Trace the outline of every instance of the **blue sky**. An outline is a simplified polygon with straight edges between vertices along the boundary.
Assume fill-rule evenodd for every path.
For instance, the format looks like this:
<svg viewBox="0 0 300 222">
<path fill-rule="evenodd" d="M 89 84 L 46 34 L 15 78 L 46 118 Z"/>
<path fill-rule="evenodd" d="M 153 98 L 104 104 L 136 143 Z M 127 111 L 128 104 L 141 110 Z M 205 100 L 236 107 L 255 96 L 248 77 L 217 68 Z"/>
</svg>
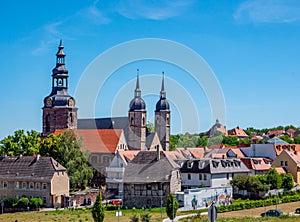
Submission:
<svg viewBox="0 0 300 222">
<path fill-rule="evenodd" d="M 70 74 L 69 93 L 74 96 L 82 75 L 93 60 L 102 53 L 119 44 L 137 39 L 150 38 L 167 39 L 181 44 L 193 50 L 203 58 L 213 71 L 221 87 L 225 99 L 226 115 L 220 118 L 227 128 L 251 126 L 261 128 L 292 124 L 300 127 L 300 105 L 298 93 L 300 86 L 300 43 L 300 2 L 296 0 L 210 1 L 183 0 L 147 1 L 142 0 L 78 1 L 57 0 L 49 1 L 19 1 L 14 0 L 2 2 L 0 12 L 1 33 L 0 38 L 1 104 L 0 127 L 0 139 L 18 129 L 41 131 L 41 120 L 43 100 L 51 91 L 51 71 L 55 64 L 55 55 L 60 38 L 65 46 L 66 64 Z M 154 107 L 160 90 L 160 73 L 165 70 L 167 98 L 175 98 L 170 101 L 172 109 L 172 133 L 205 131 L 216 121 L 211 113 L 211 104 L 202 88 L 197 85 L 190 74 L 175 65 L 160 61 L 137 61 L 124 66 L 112 73 L 99 91 L 95 108 L 95 116 L 104 117 L 112 115 L 127 116 L 128 105 L 133 95 L 134 82 L 137 67 L 140 71 L 142 92 L 147 91 L 144 97 L 146 101 L 149 121 L 153 118 Z M 179 87 L 189 97 L 190 105 L 184 106 L 186 110 L 180 108 L 180 101 L 175 94 L 180 92 Z M 91 117 L 82 111 L 85 104 L 77 103 L 80 118 Z M 153 82 L 146 78 L 153 76 Z M 114 108 L 118 100 L 117 110 Z"/>
</svg>

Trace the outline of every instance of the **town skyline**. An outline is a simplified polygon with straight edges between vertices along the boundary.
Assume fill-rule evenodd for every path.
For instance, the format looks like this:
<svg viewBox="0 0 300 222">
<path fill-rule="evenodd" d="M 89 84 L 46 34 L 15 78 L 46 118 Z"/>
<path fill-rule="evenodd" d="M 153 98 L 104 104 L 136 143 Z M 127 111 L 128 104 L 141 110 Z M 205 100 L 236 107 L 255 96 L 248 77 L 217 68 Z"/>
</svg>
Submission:
<svg viewBox="0 0 300 222">
<path fill-rule="evenodd" d="M 169 40 L 186 46 L 202 57 L 213 71 L 219 83 L 225 99 L 226 117 L 219 120 L 230 129 L 238 126 L 242 127 L 267 128 L 290 125 L 299 126 L 297 95 L 300 79 L 298 63 L 299 59 L 299 18 L 300 4 L 295 1 L 240 1 L 233 3 L 198 2 L 192 0 L 188 1 L 157 1 L 135 4 L 131 1 L 120 2 L 116 1 L 94 1 L 78 2 L 71 5 L 63 1 L 31 4 L 6 2 L 1 13 L 2 28 L 0 42 L 3 52 L 1 56 L 1 83 L 1 103 L 3 107 L 0 119 L 1 126 L 0 139 L 19 129 L 41 131 L 43 98 L 51 92 L 51 71 L 55 65 L 55 55 L 60 38 L 62 39 L 66 55 L 66 66 L 69 71 L 69 93 L 75 97 L 77 87 L 84 72 L 95 59 L 104 52 L 122 43 L 139 39 L 153 38 Z M 174 65 L 161 61 L 144 61 L 130 63 L 121 67 L 110 76 L 97 96 L 95 116 L 89 116 L 81 111 L 85 105 L 77 102 L 79 118 L 119 116 L 127 116 L 129 102 L 133 96 L 137 67 L 140 71 L 142 96 L 146 100 L 148 120 L 153 122 L 154 107 L 159 95 L 161 84 L 161 72 L 165 72 L 167 98 L 172 98 L 177 92 L 176 83 L 187 95 L 180 100 L 171 99 L 171 134 L 175 134 L 188 132 L 193 133 L 207 131 L 216 121 L 211 112 L 210 104 L 204 91 L 196 84 L 190 73 Z M 183 112 L 175 107 L 181 101 L 189 97 L 198 123 L 194 124 L 194 119 L 182 114 L 189 111 L 189 107 Z M 115 101 L 123 101 L 117 110 L 111 111 Z M 14 13 L 18 14 L 23 20 L 15 18 Z M 268 13 L 264 13 L 264 8 L 269 8 Z M 182 121 L 187 123 L 183 128 Z M 122 99 L 118 97 L 121 91 Z"/>
</svg>

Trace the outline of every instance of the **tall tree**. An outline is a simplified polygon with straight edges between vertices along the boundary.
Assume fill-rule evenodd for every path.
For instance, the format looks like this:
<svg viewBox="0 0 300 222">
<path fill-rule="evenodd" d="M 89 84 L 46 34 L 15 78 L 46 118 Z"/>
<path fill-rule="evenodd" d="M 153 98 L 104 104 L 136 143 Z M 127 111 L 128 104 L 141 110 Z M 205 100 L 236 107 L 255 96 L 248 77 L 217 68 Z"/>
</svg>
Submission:
<svg viewBox="0 0 300 222">
<path fill-rule="evenodd" d="M 102 203 L 102 193 L 100 190 L 98 197 L 97 195 L 96 202 L 95 201 L 94 205 L 92 209 L 92 215 L 95 222 L 102 222 L 104 221 L 105 213 L 105 207 Z"/>
<path fill-rule="evenodd" d="M 270 168 L 267 174 L 268 181 L 270 185 L 270 189 L 280 189 L 282 185 L 282 179 L 280 175 L 278 173 L 275 168 L 271 167 L 273 168 Z"/>
<path fill-rule="evenodd" d="M 88 165 L 87 158 L 88 154 L 81 151 L 82 141 L 72 130 L 66 130 L 62 133 L 57 135 L 51 135 L 42 142 L 40 148 L 40 153 L 43 155 L 50 156 L 54 158 L 67 169 L 70 180 L 71 188 L 84 188 L 93 177 L 93 169 Z"/>
<path fill-rule="evenodd" d="M 15 156 L 20 154 L 28 156 L 36 154 L 40 153 L 39 152 L 40 133 L 34 130 L 28 131 L 25 134 L 24 130 L 18 130 L 14 132 L 14 135 L 10 135 L 6 137 L 0 141 L 0 153 L 3 155 Z"/>
<path fill-rule="evenodd" d="M 294 179 L 291 173 L 287 173 L 285 174 L 280 174 L 280 175 L 282 178 L 282 188 L 285 188 L 289 190 L 293 188 L 294 186 Z"/>
<path fill-rule="evenodd" d="M 169 218 L 172 220 L 176 217 L 176 215 L 178 208 L 178 202 L 174 195 L 173 194 L 169 194 L 168 196 L 166 208 L 166 212 Z"/>
</svg>

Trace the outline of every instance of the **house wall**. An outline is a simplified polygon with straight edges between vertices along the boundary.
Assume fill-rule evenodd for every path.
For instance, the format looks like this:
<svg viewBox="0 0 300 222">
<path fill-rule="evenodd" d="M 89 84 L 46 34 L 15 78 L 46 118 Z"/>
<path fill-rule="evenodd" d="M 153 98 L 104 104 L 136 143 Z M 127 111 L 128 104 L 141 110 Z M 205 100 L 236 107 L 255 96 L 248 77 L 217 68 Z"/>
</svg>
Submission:
<svg viewBox="0 0 300 222">
<path fill-rule="evenodd" d="M 181 180 L 180 171 L 178 170 L 173 170 L 171 174 L 170 187 L 170 193 L 173 193 L 173 195 L 176 191 L 177 192 L 181 190 Z"/>
<path fill-rule="evenodd" d="M 210 174 L 200 174 L 202 175 L 200 179 L 199 173 L 186 173 L 182 173 L 182 182 L 181 182 L 183 187 L 190 187 L 188 188 L 195 187 L 207 187 L 211 186 L 211 178 Z M 190 181 L 188 178 L 188 174 L 192 175 Z M 206 179 L 205 181 L 205 176 L 203 175 L 206 175 Z"/>
<path fill-rule="evenodd" d="M 137 208 L 141 208 L 143 207 L 148 208 L 164 206 L 166 205 L 167 198 L 170 192 L 170 182 L 165 182 L 163 183 L 155 183 L 141 184 L 137 184 L 125 183 L 124 186 L 124 197 L 123 206 L 130 208 L 136 207 Z"/>
<path fill-rule="evenodd" d="M 57 172 L 55 173 L 54 174 L 51 183 L 51 192 L 53 203 L 52 203 L 54 207 L 58 206 L 60 207 L 64 200 L 63 201 L 64 196 L 69 196 L 69 188 L 70 190 L 69 182 L 69 178 L 67 173 L 65 172 Z"/>
<path fill-rule="evenodd" d="M 283 152 L 282 151 L 278 157 L 273 161 L 272 166 L 273 167 L 283 167 L 287 172 L 291 173 L 293 177 L 295 182 L 299 184 L 300 180 L 298 173 L 298 169 L 297 165 L 291 157 L 284 151 Z M 285 163 L 287 160 L 287 166 Z M 282 166 L 282 163 L 284 163 L 284 166 Z"/>
<path fill-rule="evenodd" d="M 7 197 L 12 198 L 20 198 L 23 196 L 25 196 L 29 198 L 32 197 L 38 197 L 42 199 L 43 199 L 43 204 L 47 207 L 52 207 L 52 198 L 50 194 L 51 192 L 51 185 L 50 181 L 36 180 L 24 180 L 16 178 L 16 180 L 11 180 L 1 179 L 0 182 L 0 199 L 7 198 Z M 7 187 L 4 187 L 4 184 L 7 184 Z"/>
<path fill-rule="evenodd" d="M 218 187 L 229 186 L 230 184 L 230 180 L 232 180 L 232 175 L 233 177 L 232 173 L 224 173 L 220 174 L 213 174 L 211 177 L 211 187 Z"/>
</svg>

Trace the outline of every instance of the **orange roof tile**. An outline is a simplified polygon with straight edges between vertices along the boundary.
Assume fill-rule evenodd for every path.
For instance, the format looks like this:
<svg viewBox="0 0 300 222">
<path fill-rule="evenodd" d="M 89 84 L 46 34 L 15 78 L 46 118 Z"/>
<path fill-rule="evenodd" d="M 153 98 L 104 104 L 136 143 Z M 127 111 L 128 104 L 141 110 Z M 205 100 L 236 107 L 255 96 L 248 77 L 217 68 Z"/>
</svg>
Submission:
<svg viewBox="0 0 300 222">
<path fill-rule="evenodd" d="M 274 148 L 277 156 L 284 150 L 288 151 L 289 152 L 300 152 L 300 144 L 274 144 Z"/>
<path fill-rule="evenodd" d="M 281 174 L 286 173 L 286 172 L 283 167 L 275 167 L 275 169 L 277 172 L 277 173 Z"/>
<path fill-rule="evenodd" d="M 231 148 L 231 151 L 237 155 L 237 158 L 240 158 L 245 157 L 245 156 L 239 148 Z"/>
<path fill-rule="evenodd" d="M 122 150 L 124 151 L 119 151 L 120 158 L 121 157 L 124 161 L 124 162 L 128 163 L 129 162 L 141 151 L 139 150 Z"/>
<path fill-rule="evenodd" d="M 237 127 L 233 129 L 229 131 L 228 130 L 228 135 L 231 136 L 244 137 L 248 137 L 248 136 L 242 128 Z"/>
<path fill-rule="evenodd" d="M 121 129 L 85 129 L 83 130 L 73 130 L 77 135 L 83 139 L 83 145 L 81 149 L 84 150 L 89 150 L 90 152 L 97 153 L 115 153 L 118 144 L 122 133 L 124 131 Z M 63 132 L 65 130 L 56 130 L 54 134 L 59 134 Z"/>
</svg>

